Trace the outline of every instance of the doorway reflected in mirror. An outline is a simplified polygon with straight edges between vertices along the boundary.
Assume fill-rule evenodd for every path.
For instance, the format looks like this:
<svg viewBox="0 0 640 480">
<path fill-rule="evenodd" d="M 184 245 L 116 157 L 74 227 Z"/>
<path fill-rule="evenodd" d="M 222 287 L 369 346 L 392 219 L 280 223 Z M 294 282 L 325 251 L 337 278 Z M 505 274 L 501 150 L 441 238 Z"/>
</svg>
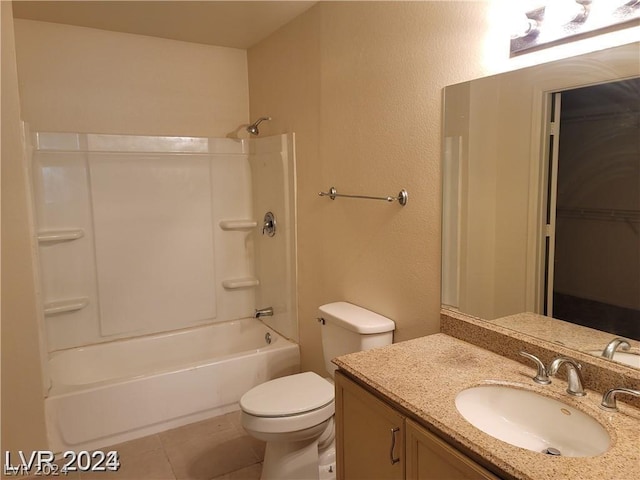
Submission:
<svg viewBox="0 0 640 480">
<path fill-rule="evenodd" d="M 558 135 L 557 154 L 551 148 L 549 199 L 549 246 L 547 250 L 547 300 L 544 314 L 582 325 L 602 329 L 621 336 L 640 340 L 640 78 L 626 80 L 569 90 L 554 94 L 555 115 L 560 127 L 554 131 Z"/>
</svg>

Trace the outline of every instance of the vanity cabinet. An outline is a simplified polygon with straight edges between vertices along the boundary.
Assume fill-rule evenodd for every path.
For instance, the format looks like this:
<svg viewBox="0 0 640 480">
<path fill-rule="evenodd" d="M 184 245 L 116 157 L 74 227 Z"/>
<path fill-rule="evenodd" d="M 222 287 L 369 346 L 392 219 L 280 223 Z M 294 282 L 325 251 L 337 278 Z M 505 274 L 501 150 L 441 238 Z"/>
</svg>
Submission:
<svg viewBox="0 0 640 480">
<path fill-rule="evenodd" d="M 336 399 L 336 436 L 337 478 L 345 480 L 369 480 L 373 479 L 386 480 L 404 479 L 404 449 L 405 417 L 385 403 L 337 371 L 335 375 Z"/>
<path fill-rule="evenodd" d="M 494 479 L 498 478 L 416 422 L 402 414 L 394 408 L 338 371 L 335 376 L 336 398 L 336 436 L 337 480 L 406 479 L 435 480 Z"/>
<path fill-rule="evenodd" d="M 406 462 L 406 479 L 432 480 L 441 479 L 457 480 L 472 479 L 476 480 L 487 479 L 496 480 L 500 479 L 443 440 L 412 420 L 406 418 L 406 450 L 405 454 Z"/>
</svg>

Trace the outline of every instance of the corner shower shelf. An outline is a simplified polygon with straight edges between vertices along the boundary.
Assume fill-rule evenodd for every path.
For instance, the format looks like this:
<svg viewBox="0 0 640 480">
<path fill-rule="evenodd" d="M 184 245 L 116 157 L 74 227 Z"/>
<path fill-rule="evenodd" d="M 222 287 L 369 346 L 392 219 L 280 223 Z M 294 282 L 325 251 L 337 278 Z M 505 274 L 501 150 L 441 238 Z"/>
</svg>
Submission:
<svg viewBox="0 0 640 480">
<path fill-rule="evenodd" d="M 81 229 L 70 229 L 68 230 L 56 230 L 39 232 L 37 235 L 38 243 L 49 243 L 75 240 L 83 237 L 85 232 Z"/>
<path fill-rule="evenodd" d="M 242 288 L 255 287 L 259 285 L 259 280 L 254 277 L 246 277 L 242 278 L 237 278 L 225 280 L 221 283 L 225 289 L 238 289 Z"/>
<path fill-rule="evenodd" d="M 89 303 L 89 299 L 86 297 L 78 297 L 80 298 L 75 298 L 47 303 L 44 306 L 44 313 L 46 316 L 75 311 L 80 310 L 86 307 Z"/>
<path fill-rule="evenodd" d="M 257 226 L 257 222 L 252 220 L 247 220 L 241 219 L 243 220 L 222 220 L 218 223 L 221 229 L 227 231 L 242 230 L 246 230 L 254 228 Z"/>
</svg>

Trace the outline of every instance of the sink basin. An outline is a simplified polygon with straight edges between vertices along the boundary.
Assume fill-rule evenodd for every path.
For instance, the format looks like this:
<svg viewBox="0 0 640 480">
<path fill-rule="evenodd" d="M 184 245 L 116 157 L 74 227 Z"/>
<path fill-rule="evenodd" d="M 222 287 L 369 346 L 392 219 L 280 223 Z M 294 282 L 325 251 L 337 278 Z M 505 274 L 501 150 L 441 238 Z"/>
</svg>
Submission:
<svg viewBox="0 0 640 480">
<path fill-rule="evenodd" d="M 629 365 L 633 367 L 640 368 L 640 355 L 633 353 L 624 352 L 620 351 L 615 351 L 612 360 Z M 597 356 L 601 356 L 602 351 L 598 350 L 587 351 L 587 353 Z"/>
<path fill-rule="evenodd" d="M 572 457 L 595 456 L 608 450 L 611 440 L 609 434 L 599 422 L 589 415 L 562 402 L 535 392 L 504 385 L 483 385 L 460 391 L 455 400 L 455 405 L 464 418 L 477 428 L 494 437 L 515 446 L 538 452 Z"/>
</svg>

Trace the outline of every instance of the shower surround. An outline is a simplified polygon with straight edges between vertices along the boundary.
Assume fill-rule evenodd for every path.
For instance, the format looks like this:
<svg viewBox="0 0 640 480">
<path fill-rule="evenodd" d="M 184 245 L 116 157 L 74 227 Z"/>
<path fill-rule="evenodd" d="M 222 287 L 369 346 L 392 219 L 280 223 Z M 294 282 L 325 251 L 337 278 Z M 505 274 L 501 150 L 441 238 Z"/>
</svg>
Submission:
<svg viewBox="0 0 640 480">
<path fill-rule="evenodd" d="M 49 437 L 53 450 L 96 448 L 235 409 L 241 395 L 257 383 L 299 370 L 299 354 L 297 336 L 295 290 L 294 134 L 247 140 L 192 137 L 159 137 L 118 135 L 34 133 L 31 146 L 34 211 L 42 305 L 42 327 L 44 340 L 46 408 Z M 262 216 L 268 211 L 275 213 L 278 223 L 275 237 L 262 236 Z M 255 308 L 274 307 L 274 315 L 261 322 L 252 318 Z M 279 352 L 256 361 L 231 361 L 262 353 L 266 350 Z M 94 423 L 88 419 L 102 411 L 111 416 Z M 265 343 L 267 332 L 273 342 Z M 210 386 L 202 391 L 202 381 Z"/>
</svg>

